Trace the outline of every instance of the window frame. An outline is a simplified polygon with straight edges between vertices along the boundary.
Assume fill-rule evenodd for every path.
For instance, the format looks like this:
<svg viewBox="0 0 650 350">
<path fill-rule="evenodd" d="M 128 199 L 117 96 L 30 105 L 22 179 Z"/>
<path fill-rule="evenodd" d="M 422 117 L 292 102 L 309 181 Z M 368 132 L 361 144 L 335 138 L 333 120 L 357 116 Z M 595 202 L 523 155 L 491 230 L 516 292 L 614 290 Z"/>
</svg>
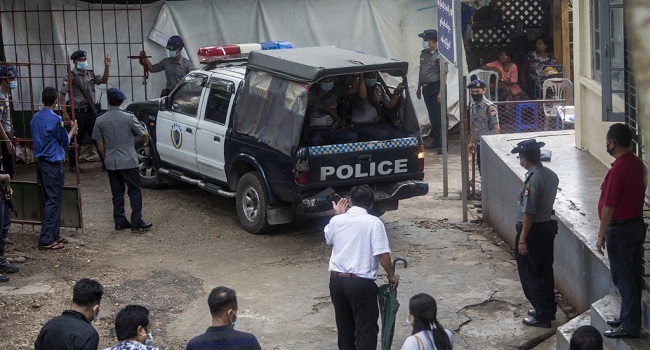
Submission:
<svg viewBox="0 0 650 350">
<path fill-rule="evenodd" d="M 208 122 L 220 125 L 226 125 L 228 118 L 230 107 L 235 90 L 235 83 L 231 81 L 220 78 L 213 77 L 209 79 L 209 80 L 206 86 L 208 90 L 208 95 L 206 101 L 203 119 Z M 216 89 L 218 92 L 227 93 L 229 94 L 228 105 L 225 112 L 223 116 L 223 121 L 218 120 L 209 118 L 208 111 L 208 107 L 210 103 L 210 98 L 213 93 L 212 89 Z"/>
<path fill-rule="evenodd" d="M 625 71 L 625 46 L 624 42 L 625 38 L 625 17 L 623 11 L 623 0 L 592 0 L 592 14 L 597 13 L 598 17 L 598 23 L 595 23 L 595 15 L 592 16 L 592 28 L 593 33 L 592 42 L 594 44 L 597 38 L 596 31 L 598 26 L 599 40 L 599 45 L 597 49 L 592 48 L 592 64 L 598 57 L 600 64 L 600 80 L 602 91 L 602 120 L 608 122 L 621 122 L 625 121 L 625 109 L 620 110 L 614 110 L 614 96 L 619 96 L 620 102 L 624 107 L 626 82 Z M 614 10 L 623 15 L 620 17 L 621 23 L 612 23 Z M 592 67 L 592 72 L 595 80 L 597 71 L 596 67 Z M 618 34 L 619 37 L 613 37 L 613 34 Z M 617 58 L 612 56 L 617 54 Z M 613 77 L 618 77 L 618 79 L 613 79 Z"/>
</svg>

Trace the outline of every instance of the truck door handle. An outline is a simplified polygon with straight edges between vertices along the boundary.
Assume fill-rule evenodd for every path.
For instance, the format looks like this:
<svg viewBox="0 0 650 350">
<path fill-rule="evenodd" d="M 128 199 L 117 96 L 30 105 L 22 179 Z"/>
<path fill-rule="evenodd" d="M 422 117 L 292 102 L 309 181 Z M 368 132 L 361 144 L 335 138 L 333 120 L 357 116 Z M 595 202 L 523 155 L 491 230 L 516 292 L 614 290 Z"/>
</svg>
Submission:
<svg viewBox="0 0 650 350">
<path fill-rule="evenodd" d="M 214 141 L 216 142 L 220 142 L 220 137 L 218 136 L 214 136 Z"/>
<path fill-rule="evenodd" d="M 192 128 L 188 128 L 190 127 L 186 128 L 186 132 L 190 134 L 193 132 Z"/>
</svg>

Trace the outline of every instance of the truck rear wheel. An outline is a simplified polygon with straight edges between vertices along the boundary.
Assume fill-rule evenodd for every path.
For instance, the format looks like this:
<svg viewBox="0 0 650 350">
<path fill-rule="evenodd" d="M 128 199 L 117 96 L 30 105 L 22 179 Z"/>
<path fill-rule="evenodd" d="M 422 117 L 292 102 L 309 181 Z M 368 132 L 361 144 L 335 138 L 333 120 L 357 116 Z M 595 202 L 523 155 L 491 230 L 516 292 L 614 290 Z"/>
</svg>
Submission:
<svg viewBox="0 0 650 350">
<path fill-rule="evenodd" d="M 263 233 L 269 230 L 270 226 L 268 222 L 266 193 L 259 173 L 255 172 L 248 172 L 242 176 L 237 185 L 236 199 L 236 203 L 238 218 L 245 230 L 255 234 Z"/>
</svg>

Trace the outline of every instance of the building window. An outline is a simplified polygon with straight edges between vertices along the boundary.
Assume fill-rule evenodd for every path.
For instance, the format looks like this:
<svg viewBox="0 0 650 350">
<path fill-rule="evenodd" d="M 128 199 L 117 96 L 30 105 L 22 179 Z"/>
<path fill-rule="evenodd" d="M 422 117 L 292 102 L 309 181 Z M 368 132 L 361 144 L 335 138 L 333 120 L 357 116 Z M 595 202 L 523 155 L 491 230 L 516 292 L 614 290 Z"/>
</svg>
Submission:
<svg viewBox="0 0 650 350">
<path fill-rule="evenodd" d="M 600 4 L 601 0 L 590 0 L 591 23 L 592 43 L 592 77 L 594 80 L 601 81 L 601 35 L 600 16 L 599 12 Z"/>
<path fill-rule="evenodd" d="M 625 76 L 625 56 L 623 0 L 590 0 L 592 44 L 592 78 L 601 82 L 602 90 L 602 113 L 604 121 L 623 121 L 625 116 L 624 106 L 626 81 Z"/>
</svg>

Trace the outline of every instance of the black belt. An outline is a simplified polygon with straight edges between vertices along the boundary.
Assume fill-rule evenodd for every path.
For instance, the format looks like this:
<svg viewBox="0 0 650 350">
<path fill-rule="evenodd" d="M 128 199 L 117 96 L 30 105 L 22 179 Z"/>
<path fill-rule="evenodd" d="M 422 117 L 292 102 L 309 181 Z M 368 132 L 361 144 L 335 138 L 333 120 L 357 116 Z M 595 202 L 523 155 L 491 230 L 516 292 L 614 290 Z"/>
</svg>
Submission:
<svg viewBox="0 0 650 350">
<path fill-rule="evenodd" d="M 74 109 L 76 113 L 87 113 L 93 111 L 89 108 L 76 108 Z"/>
<path fill-rule="evenodd" d="M 643 222 L 643 218 L 632 218 L 634 219 L 615 220 L 611 220 L 609 224 L 609 226 L 613 227 L 626 225 L 632 223 L 639 222 Z"/>
<path fill-rule="evenodd" d="M 44 158 L 37 158 L 38 162 L 40 162 L 51 165 L 61 165 L 63 163 L 62 161 L 54 162 L 47 160 Z"/>
<path fill-rule="evenodd" d="M 331 275 L 332 277 L 351 278 L 362 278 L 354 274 L 331 271 Z"/>
<path fill-rule="evenodd" d="M 436 84 L 440 84 L 440 81 L 432 81 L 434 82 L 421 83 L 422 86 L 426 87 L 430 85 Z"/>
</svg>

